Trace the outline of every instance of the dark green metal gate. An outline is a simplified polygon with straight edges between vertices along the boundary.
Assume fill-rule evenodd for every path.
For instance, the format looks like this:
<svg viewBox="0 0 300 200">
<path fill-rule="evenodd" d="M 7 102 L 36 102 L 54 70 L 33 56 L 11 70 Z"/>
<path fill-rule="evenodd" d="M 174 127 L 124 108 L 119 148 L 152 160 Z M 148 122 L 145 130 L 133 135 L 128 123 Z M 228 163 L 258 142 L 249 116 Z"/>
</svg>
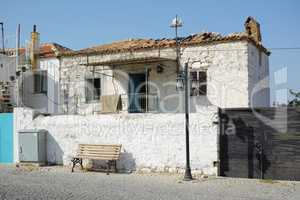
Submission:
<svg viewBox="0 0 300 200">
<path fill-rule="evenodd" d="M 300 109 L 292 108 L 262 108 L 258 109 L 224 109 L 220 111 L 221 119 L 220 128 L 221 132 L 220 137 L 220 175 L 230 177 L 257 178 L 288 180 L 300 180 Z"/>
</svg>

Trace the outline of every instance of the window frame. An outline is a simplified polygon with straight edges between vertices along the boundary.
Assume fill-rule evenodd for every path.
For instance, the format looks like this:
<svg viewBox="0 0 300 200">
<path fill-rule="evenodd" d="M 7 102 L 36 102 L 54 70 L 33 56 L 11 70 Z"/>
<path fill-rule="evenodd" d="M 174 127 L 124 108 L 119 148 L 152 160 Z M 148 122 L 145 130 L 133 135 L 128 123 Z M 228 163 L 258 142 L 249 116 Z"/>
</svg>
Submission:
<svg viewBox="0 0 300 200">
<path fill-rule="evenodd" d="M 190 79 L 190 96 L 207 96 L 207 70 L 205 69 L 199 69 L 195 70 L 191 70 L 189 73 Z M 203 73 L 205 74 L 205 78 L 201 80 L 201 73 Z M 204 89 L 200 89 L 203 88 L 204 86 Z M 196 72 L 196 77 L 195 75 Z"/>
<path fill-rule="evenodd" d="M 86 103 L 94 103 L 100 101 L 101 97 L 102 88 L 101 79 L 100 77 L 86 77 L 85 80 L 85 99 Z M 95 79 L 99 79 L 99 86 L 97 89 L 95 86 Z M 93 87 L 93 91 L 91 94 L 89 90 L 89 85 L 92 85 Z M 91 96 L 88 95 L 92 94 L 91 95 Z"/>
<path fill-rule="evenodd" d="M 33 72 L 33 93 L 36 94 L 43 94 L 47 95 L 48 91 L 48 74 L 47 70 L 41 70 Z M 37 79 L 38 77 L 38 81 Z"/>
</svg>

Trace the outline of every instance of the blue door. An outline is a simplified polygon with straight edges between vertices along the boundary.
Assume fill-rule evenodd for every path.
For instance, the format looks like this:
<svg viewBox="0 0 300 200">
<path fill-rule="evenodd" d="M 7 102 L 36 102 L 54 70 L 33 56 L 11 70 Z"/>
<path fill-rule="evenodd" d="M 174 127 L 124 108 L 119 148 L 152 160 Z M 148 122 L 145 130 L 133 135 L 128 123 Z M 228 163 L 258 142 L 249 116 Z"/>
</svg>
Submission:
<svg viewBox="0 0 300 200">
<path fill-rule="evenodd" d="M 12 163 L 13 161 L 13 114 L 11 113 L 0 113 L 0 163 Z"/>
<path fill-rule="evenodd" d="M 145 73 L 140 73 L 138 74 L 129 74 L 129 90 L 128 94 L 129 100 L 129 107 L 128 111 L 131 113 L 136 113 L 143 112 L 146 106 L 145 99 L 145 95 L 146 87 L 145 85 L 146 77 Z"/>
</svg>

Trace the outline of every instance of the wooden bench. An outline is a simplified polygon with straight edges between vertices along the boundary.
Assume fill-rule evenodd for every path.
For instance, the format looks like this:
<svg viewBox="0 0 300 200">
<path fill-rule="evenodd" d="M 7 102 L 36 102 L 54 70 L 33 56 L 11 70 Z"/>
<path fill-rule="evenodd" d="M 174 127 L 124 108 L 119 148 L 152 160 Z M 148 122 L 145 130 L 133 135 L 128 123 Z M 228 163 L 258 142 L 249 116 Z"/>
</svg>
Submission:
<svg viewBox="0 0 300 200">
<path fill-rule="evenodd" d="M 73 163 L 72 170 L 72 172 L 74 172 L 74 168 L 78 162 L 79 165 L 80 163 L 81 169 L 83 169 L 82 160 L 84 159 L 105 160 L 106 162 L 106 170 L 107 174 L 108 172 L 111 168 L 111 166 L 114 166 L 114 172 L 118 172 L 117 171 L 116 163 L 119 158 L 121 150 L 121 145 L 118 144 L 114 145 L 106 145 L 86 144 L 79 144 L 79 148 L 76 156 L 72 158 L 71 162 Z"/>
</svg>

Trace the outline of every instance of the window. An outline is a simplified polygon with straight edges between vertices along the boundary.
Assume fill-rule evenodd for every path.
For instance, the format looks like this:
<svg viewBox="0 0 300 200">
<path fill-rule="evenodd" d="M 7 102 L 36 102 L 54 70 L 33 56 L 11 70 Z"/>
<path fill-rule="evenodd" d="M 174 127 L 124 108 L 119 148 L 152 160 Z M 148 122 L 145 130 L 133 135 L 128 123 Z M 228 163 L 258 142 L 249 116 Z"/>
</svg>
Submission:
<svg viewBox="0 0 300 200">
<path fill-rule="evenodd" d="M 190 73 L 191 87 L 191 91 L 190 95 L 192 96 L 196 96 L 205 95 L 207 94 L 207 72 L 205 71 L 193 71 L 191 72 Z"/>
<path fill-rule="evenodd" d="M 33 76 L 34 80 L 33 79 L 34 83 L 34 93 L 40 93 L 47 94 L 47 71 L 36 71 L 38 72 L 34 72 Z"/>
<path fill-rule="evenodd" d="M 85 91 L 86 97 L 86 102 L 88 102 L 100 100 L 101 92 L 101 79 L 99 78 L 89 78 L 91 79 L 86 79 L 86 93 Z"/>
</svg>

